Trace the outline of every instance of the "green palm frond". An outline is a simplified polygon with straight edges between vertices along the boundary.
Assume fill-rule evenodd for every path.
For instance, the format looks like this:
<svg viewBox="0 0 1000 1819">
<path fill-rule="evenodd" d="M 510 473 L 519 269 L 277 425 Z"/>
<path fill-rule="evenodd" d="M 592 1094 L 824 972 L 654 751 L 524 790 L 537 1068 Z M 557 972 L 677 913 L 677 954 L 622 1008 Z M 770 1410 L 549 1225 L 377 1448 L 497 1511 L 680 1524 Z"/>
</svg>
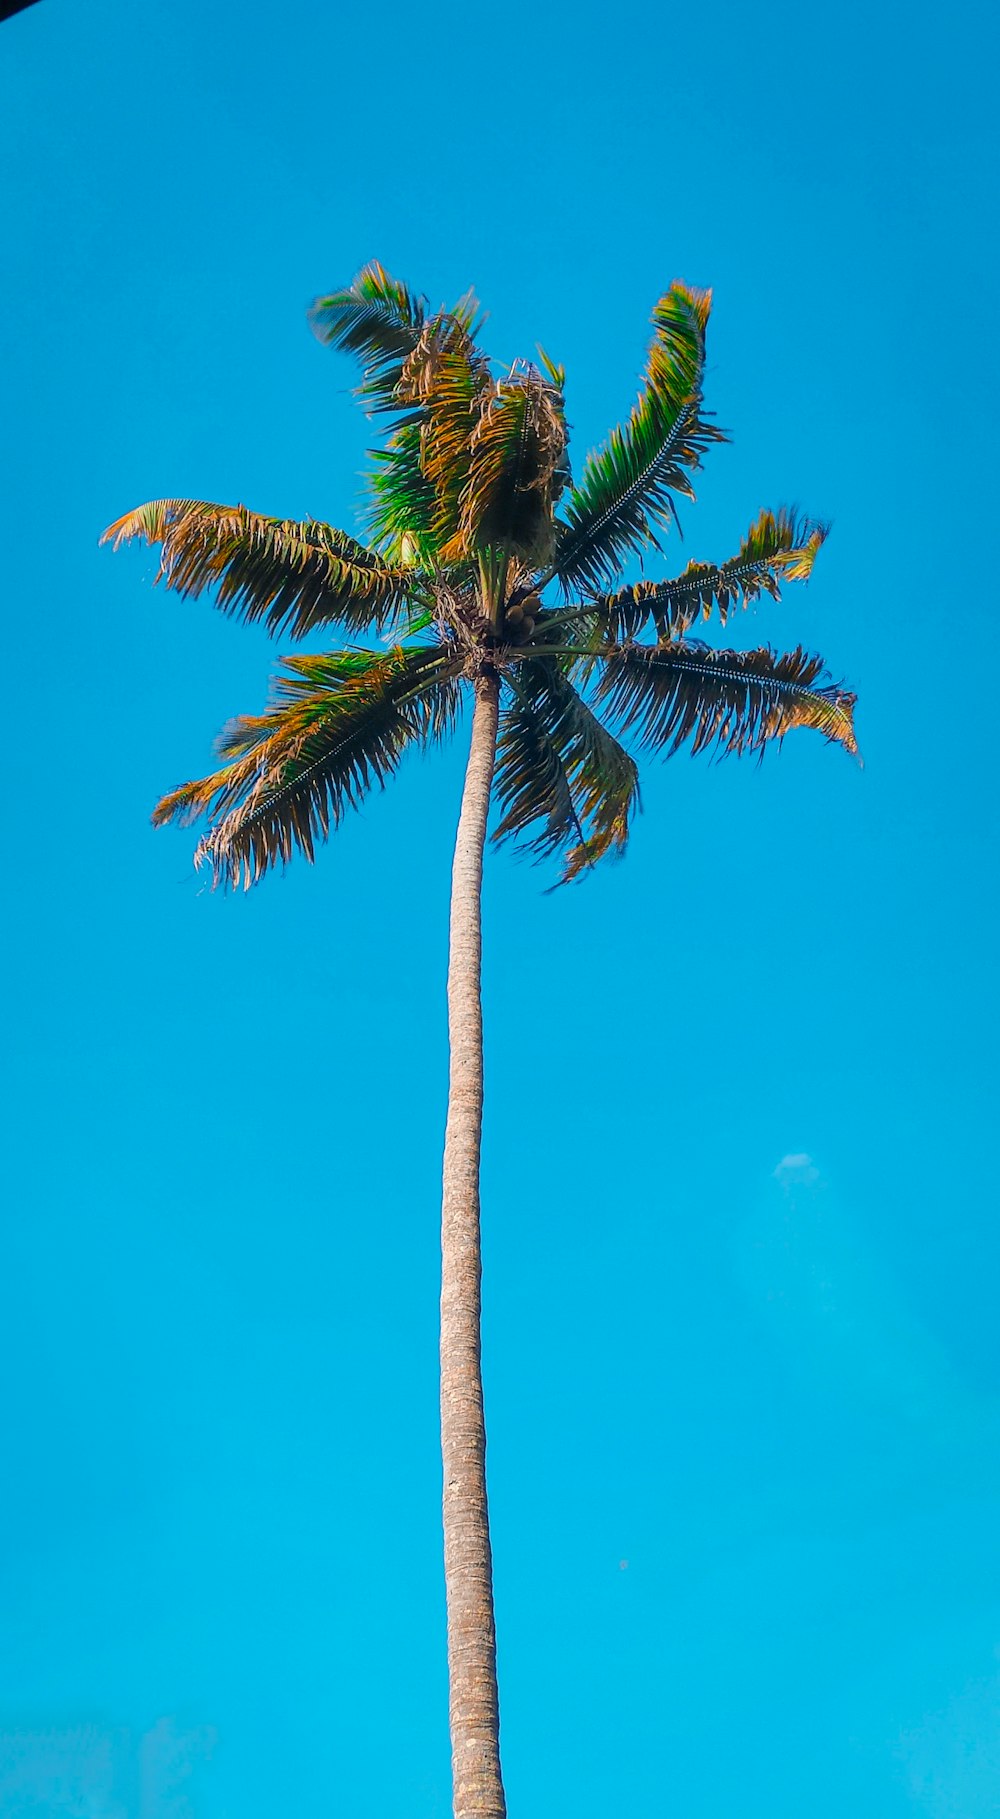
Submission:
<svg viewBox="0 0 1000 1819">
<path fill-rule="evenodd" d="M 564 475 L 567 436 L 561 391 L 532 367 L 525 366 L 494 382 L 479 400 L 478 417 L 469 436 L 467 477 L 461 494 L 459 524 L 443 554 L 446 560 L 491 550 L 541 566 L 552 557 L 554 536 L 553 505 Z"/>
<path fill-rule="evenodd" d="M 808 579 L 818 553 L 828 533 L 825 525 L 806 520 L 784 507 L 776 513 L 764 511 L 749 530 L 736 555 L 720 565 L 691 562 L 680 576 L 663 582 L 639 582 L 597 602 L 612 642 L 633 638 L 651 627 L 662 642 L 683 637 L 699 617 L 709 619 L 714 606 L 724 626 L 731 611 L 758 598 L 764 592 L 779 600 L 781 580 Z M 583 617 L 593 612 L 590 606 L 580 609 Z"/>
<path fill-rule="evenodd" d="M 455 660 L 436 646 L 394 649 L 385 655 L 356 651 L 288 658 L 275 682 L 273 707 L 263 715 L 238 717 L 223 733 L 219 752 L 230 761 L 208 777 L 187 783 L 164 797 L 153 814 L 154 825 L 207 819 L 212 825 L 196 850 L 196 863 L 211 865 L 216 883 L 248 888 L 277 862 L 287 863 L 296 848 L 312 862 L 316 846 L 375 785 L 384 786 L 409 745 L 427 746 L 452 728 L 461 703 L 461 685 Z"/>
<path fill-rule="evenodd" d="M 624 853 L 631 819 L 639 804 L 638 767 L 553 661 L 528 659 L 505 677 L 509 691 L 502 713 L 497 751 L 496 789 L 504 813 L 492 837 L 497 842 L 516 837 L 521 848 L 541 859 L 561 850 L 564 856 L 563 882 L 570 881 L 609 852 Z"/>
<path fill-rule="evenodd" d="M 536 344 L 536 350 L 541 368 L 547 378 L 561 394 L 565 394 L 566 380 L 566 369 L 564 365 L 551 360 L 540 344 Z"/>
<path fill-rule="evenodd" d="M 705 354 L 705 333 L 712 295 L 674 283 L 657 305 L 653 315 L 654 337 L 647 360 L 643 389 L 626 425 L 616 428 L 602 449 L 588 458 L 579 486 L 570 490 L 552 572 L 560 577 L 565 589 L 608 586 L 627 557 L 656 542 L 655 527 L 666 524 L 674 514 L 673 494 L 694 497 L 690 475 L 700 467 L 702 454 L 711 443 L 724 440 L 724 434 L 702 417 L 702 382 Z"/>
<path fill-rule="evenodd" d="M 765 744 L 798 727 L 812 728 L 856 755 L 858 750 L 853 725 L 854 695 L 829 680 L 821 659 L 799 649 L 781 656 L 766 648 L 742 652 L 711 649 L 696 642 L 678 642 L 665 646 L 624 645 L 602 657 L 594 689 L 594 702 L 621 732 L 635 734 L 641 747 L 663 750 L 669 757 L 688 741 L 694 753 L 714 747 L 722 754 L 762 753 Z"/>
<path fill-rule="evenodd" d="M 101 540 L 117 547 L 135 537 L 162 546 L 158 581 L 185 597 L 215 587 L 217 604 L 223 612 L 249 622 L 263 620 L 270 631 L 302 637 L 319 625 L 336 622 L 350 631 L 385 630 L 402 608 L 415 577 L 403 566 L 393 565 L 346 534 L 317 521 L 293 521 L 261 516 L 242 506 L 231 507 L 202 501 L 169 499 L 150 502 L 111 524 Z"/>
<path fill-rule="evenodd" d="M 364 378 L 358 394 L 373 411 L 397 410 L 396 391 L 403 364 L 418 343 L 427 317 L 426 302 L 412 293 L 406 285 L 393 279 L 377 261 L 365 266 L 350 286 L 315 300 L 309 312 L 309 321 L 318 339 L 326 345 L 354 353 L 364 363 Z"/>
<path fill-rule="evenodd" d="M 390 563 L 417 566 L 425 570 L 435 570 L 440 560 L 434 531 L 435 493 L 421 466 L 421 430 L 418 424 L 410 422 L 399 426 L 382 449 L 370 451 L 373 463 L 369 484 L 371 499 L 368 515 L 368 523 L 374 544 Z"/>
</svg>

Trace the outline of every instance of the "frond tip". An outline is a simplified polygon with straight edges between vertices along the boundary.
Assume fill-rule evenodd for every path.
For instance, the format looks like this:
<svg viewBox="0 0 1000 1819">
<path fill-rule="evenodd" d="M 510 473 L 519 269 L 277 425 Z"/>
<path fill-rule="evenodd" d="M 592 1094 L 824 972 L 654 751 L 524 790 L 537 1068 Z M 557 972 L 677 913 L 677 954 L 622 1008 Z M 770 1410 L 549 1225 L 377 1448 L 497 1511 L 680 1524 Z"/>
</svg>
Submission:
<svg viewBox="0 0 1000 1819">
<path fill-rule="evenodd" d="M 302 637 L 320 625 L 336 622 L 352 631 L 383 630 L 403 606 L 413 576 L 343 532 L 317 521 L 292 521 L 262 516 L 244 507 L 181 499 L 154 500 L 118 519 L 100 539 L 116 548 L 135 538 L 162 547 L 157 581 L 186 597 L 214 588 L 217 606 L 227 614 L 248 622 L 263 621 L 269 630 Z"/>
<path fill-rule="evenodd" d="M 230 762 L 205 778 L 190 782 L 164 796 L 153 813 L 154 826 L 176 821 L 185 826 L 203 818 L 213 824 L 196 849 L 195 864 L 211 866 L 216 884 L 250 887 L 275 863 L 287 863 L 296 847 L 311 863 L 317 845 L 374 786 L 384 786 L 410 744 L 426 745 L 443 737 L 453 725 L 461 699 L 455 661 L 436 647 L 397 648 L 384 656 L 362 651 L 287 658 L 275 682 L 273 706 L 263 715 L 238 717 L 223 733 L 219 750 Z"/>
<path fill-rule="evenodd" d="M 597 602 L 608 636 L 615 641 L 636 637 L 643 630 L 652 629 L 662 643 L 683 636 L 699 618 L 708 619 L 715 609 L 722 625 L 739 605 L 746 606 L 766 593 L 778 601 L 781 581 L 808 580 L 819 551 L 828 533 L 827 527 L 782 507 L 778 512 L 764 511 L 750 528 L 735 556 L 719 565 L 693 562 L 676 578 L 660 582 L 642 581 Z"/>
<path fill-rule="evenodd" d="M 605 586 L 615 578 L 627 557 L 657 543 L 656 528 L 668 525 L 675 513 L 673 494 L 694 497 L 692 479 L 709 444 L 726 439 L 702 414 L 702 384 L 705 356 L 705 334 L 712 294 L 673 284 L 653 312 L 654 338 L 647 358 L 643 388 L 626 424 L 614 430 L 603 448 L 588 458 L 580 484 L 570 492 L 553 568 L 565 588 Z"/>
<path fill-rule="evenodd" d="M 762 753 L 766 744 L 799 727 L 812 728 L 857 757 L 858 749 L 853 723 L 854 695 L 828 679 L 821 658 L 809 655 L 800 648 L 781 656 L 766 648 L 745 652 L 713 650 L 694 642 L 680 642 L 665 646 L 625 645 L 607 655 L 596 683 L 595 696 L 615 725 L 636 735 L 641 746 L 671 755 L 688 742 L 693 753 L 712 748 L 728 754 Z"/>
<path fill-rule="evenodd" d="M 318 339 L 327 345 L 354 353 L 364 363 L 364 378 L 358 394 L 374 411 L 397 409 L 396 390 L 403 364 L 418 343 L 426 317 L 426 304 L 404 284 L 393 279 L 376 260 L 363 268 L 351 285 L 315 300 L 309 312 L 309 321 Z"/>
</svg>

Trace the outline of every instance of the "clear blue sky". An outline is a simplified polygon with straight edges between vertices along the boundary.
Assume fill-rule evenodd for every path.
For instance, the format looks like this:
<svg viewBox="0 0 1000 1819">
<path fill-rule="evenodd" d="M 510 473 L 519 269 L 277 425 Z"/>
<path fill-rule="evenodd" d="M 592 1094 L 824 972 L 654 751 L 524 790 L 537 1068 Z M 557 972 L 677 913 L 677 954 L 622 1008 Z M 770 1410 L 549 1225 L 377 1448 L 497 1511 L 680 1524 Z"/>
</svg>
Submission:
<svg viewBox="0 0 1000 1819">
<path fill-rule="evenodd" d="M 351 367 L 309 337 L 305 306 L 375 256 L 440 302 L 476 285 L 500 356 L 545 349 L 568 365 L 576 456 L 631 405 L 653 300 L 673 277 L 715 288 L 709 400 L 735 440 L 712 455 L 678 558 L 728 555 L 759 508 L 790 500 L 835 522 L 812 584 L 737 626 L 736 638 L 818 648 L 857 689 L 865 769 L 803 734 L 758 768 L 679 759 L 645 773 L 645 808 L 627 861 L 550 897 L 545 876 L 502 855 L 487 870 L 486 1353 L 506 1773 L 514 1818 L 985 1819 L 1000 1809 L 1000 1358 L 997 1351 L 994 586 L 997 278 L 992 17 L 986 7 L 533 5 L 343 7 L 45 0 L 2 27 L 5 711 L 4 948 L 10 967 L 2 1307 L 0 1810 L 3 1819 L 444 1819 L 449 1810 L 435 1358 L 446 902 L 462 751 L 414 764 L 320 855 L 243 899 L 211 896 L 189 869 L 190 837 L 148 828 L 157 794 L 207 766 L 220 724 L 263 703 L 272 652 L 264 637 L 150 588 L 156 557 L 97 550 L 102 526 L 145 497 L 182 493 L 355 524 L 367 424 L 350 402 Z"/>
</svg>

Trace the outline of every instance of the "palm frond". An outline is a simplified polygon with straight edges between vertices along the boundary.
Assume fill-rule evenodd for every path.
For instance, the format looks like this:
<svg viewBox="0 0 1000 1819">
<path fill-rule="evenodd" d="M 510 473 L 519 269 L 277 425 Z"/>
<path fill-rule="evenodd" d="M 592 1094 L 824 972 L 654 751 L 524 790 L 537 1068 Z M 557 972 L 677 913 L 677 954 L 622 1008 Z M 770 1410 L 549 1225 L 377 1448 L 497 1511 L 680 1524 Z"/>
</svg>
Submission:
<svg viewBox="0 0 1000 1819">
<path fill-rule="evenodd" d="M 434 544 L 441 550 L 455 536 L 460 522 L 463 493 L 469 477 L 471 440 L 484 403 L 492 389 L 489 361 L 475 345 L 473 329 L 474 299 L 465 300 L 459 311 L 443 312 L 429 321 L 403 368 L 396 392 L 401 408 L 412 408 L 412 423 L 420 425 L 420 469 L 432 497 L 431 523 Z"/>
<path fill-rule="evenodd" d="M 302 637 L 317 626 L 337 621 L 350 631 L 384 630 L 401 610 L 415 577 L 402 565 L 394 565 L 343 532 L 316 521 L 294 521 L 265 517 L 244 508 L 184 499 L 152 501 L 112 523 L 101 540 L 117 547 L 135 537 L 162 546 L 158 582 L 186 597 L 214 587 L 217 606 L 224 612 L 248 622 L 263 620 L 270 631 Z"/>
<path fill-rule="evenodd" d="M 630 640 L 651 627 L 661 642 L 683 637 L 698 618 L 709 619 L 714 606 L 724 626 L 731 611 L 756 599 L 764 592 L 779 600 L 781 580 L 807 579 L 828 532 L 827 526 L 802 519 L 796 512 L 783 508 L 775 513 L 764 510 L 748 531 L 736 555 L 720 565 L 691 562 L 679 577 L 661 582 L 639 582 L 597 602 L 611 641 Z M 580 610 L 584 617 L 593 611 L 589 605 Z"/>
<path fill-rule="evenodd" d="M 631 818 L 639 805 L 637 766 L 553 661 L 528 659 L 504 676 L 509 691 L 501 717 L 497 754 L 496 788 L 504 813 L 492 837 L 497 842 L 516 837 L 521 848 L 541 859 L 561 850 L 565 858 L 561 883 L 574 879 L 608 853 L 624 853 Z"/>
<path fill-rule="evenodd" d="M 563 469 L 567 439 L 561 392 L 531 367 L 523 367 L 496 381 L 480 401 L 478 418 L 469 437 L 467 477 L 461 495 L 458 529 L 442 554 L 447 561 L 490 549 L 540 566 L 551 557 L 553 546 L 553 503 Z"/>
<path fill-rule="evenodd" d="M 693 753 L 712 748 L 726 754 L 762 753 L 765 744 L 798 727 L 812 728 L 857 755 L 853 713 L 856 697 L 828 678 L 822 659 L 798 649 L 780 656 L 766 647 L 746 652 L 712 650 L 691 640 L 664 646 L 624 645 L 602 657 L 594 690 L 595 703 L 621 732 L 636 734 L 640 746 L 672 754 L 689 741 Z"/>
<path fill-rule="evenodd" d="M 273 706 L 264 715 L 239 717 L 223 732 L 219 751 L 230 761 L 208 777 L 187 783 L 163 797 L 153 814 L 154 825 L 209 819 L 210 829 L 196 849 L 196 864 L 210 864 L 217 884 L 250 887 L 276 862 L 287 863 L 297 848 L 311 863 L 316 846 L 375 785 L 384 786 L 409 745 L 428 745 L 450 731 L 460 707 L 461 685 L 457 664 L 437 647 L 397 648 L 384 655 L 357 651 L 287 658 L 275 682 Z"/>
<path fill-rule="evenodd" d="M 390 563 L 405 565 L 415 564 L 426 571 L 438 567 L 440 558 L 434 532 L 435 494 L 421 466 L 421 430 L 418 424 L 408 422 L 399 426 L 383 448 L 369 451 L 373 465 L 368 478 L 370 501 L 367 518 L 373 544 Z"/>
<path fill-rule="evenodd" d="M 364 365 L 364 377 L 358 393 L 372 411 L 397 410 L 396 389 L 404 363 L 417 344 L 427 317 L 426 303 L 404 284 L 393 279 L 377 261 L 365 266 L 350 286 L 315 300 L 308 314 L 314 333 L 323 344 L 355 353 Z"/>
<path fill-rule="evenodd" d="M 535 344 L 541 368 L 545 375 L 561 394 L 565 394 L 566 378 L 566 369 L 563 364 L 552 361 L 540 344 Z"/>
<path fill-rule="evenodd" d="M 614 579 L 627 556 L 657 542 L 654 527 L 666 525 L 674 514 L 673 494 L 694 497 L 690 475 L 699 468 L 704 450 L 725 437 L 702 416 L 702 382 L 705 354 L 705 333 L 712 295 L 674 283 L 653 312 L 654 337 L 646 363 L 643 388 L 627 423 L 615 429 L 602 449 L 588 457 L 579 486 L 570 491 L 552 572 L 560 577 L 565 589 L 606 587 Z"/>
</svg>

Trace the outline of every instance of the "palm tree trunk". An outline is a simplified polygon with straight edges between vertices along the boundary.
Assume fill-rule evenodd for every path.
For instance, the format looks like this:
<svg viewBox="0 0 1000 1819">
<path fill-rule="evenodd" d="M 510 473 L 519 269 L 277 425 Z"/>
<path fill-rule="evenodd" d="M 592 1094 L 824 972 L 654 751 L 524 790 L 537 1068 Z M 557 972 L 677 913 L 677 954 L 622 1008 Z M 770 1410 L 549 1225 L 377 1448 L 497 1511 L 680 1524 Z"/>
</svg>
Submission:
<svg viewBox="0 0 1000 1819">
<path fill-rule="evenodd" d="M 443 1175 L 441 1335 L 440 1339 L 443 1510 L 454 1809 L 455 1819 L 504 1819 L 506 1811 L 499 1758 L 499 1721 L 491 1552 L 488 1519 L 480 1334 L 481 1282 L 479 1175 L 483 1097 L 483 1055 L 481 989 L 481 888 L 486 827 L 495 758 L 499 708 L 499 679 L 492 673 L 477 679 L 471 743 L 453 863 L 448 986 L 450 1078 Z"/>
</svg>

